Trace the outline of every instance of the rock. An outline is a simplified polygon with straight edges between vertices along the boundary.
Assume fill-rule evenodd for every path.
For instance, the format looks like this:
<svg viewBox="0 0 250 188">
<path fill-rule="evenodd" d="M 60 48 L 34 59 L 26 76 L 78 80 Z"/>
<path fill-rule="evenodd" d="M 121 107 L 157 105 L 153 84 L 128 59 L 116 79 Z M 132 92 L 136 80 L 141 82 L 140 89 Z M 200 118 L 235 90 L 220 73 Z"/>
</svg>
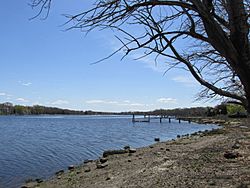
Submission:
<svg viewBox="0 0 250 188">
<path fill-rule="evenodd" d="M 243 129 L 249 129 L 247 128 L 249 127 L 245 126 L 241 125 L 243 126 L 238 126 Z"/>
<path fill-rule="evenodd" d="M 132 162 L 129 158 L 128 162 Z"/>
<path fill-rule="evenodd" d="M 84 172 L 90 172 L 91 170 L 89 167 L 85 169 Z"/>
<path fill-rule="evenodd" d="M 233 126 L 237 126 L 241 125 L 241 122 L 230 122 L 230 125 Z"/>
<path fill-rule="evenodd" d="M 57 179 L 61 179 L 61 178 L 60 174 L 58 177 L 57 175 Z"/>
<path fill-rule="evenodd" d="M 86 164 L 92 162 L 93 162 L 93 160 L 87 159 L 88 160 L 84 160 L 84 164 Z"/>
<path fill-rule="evenodd" d="M 64 170 L 60 170 L 56 172 L 55 175 L 60 175 L 64 173 Z"/>
<path fill-rule="evenodd" d="M 27 182 L 25 186 L 24 184 L 21 188 L 29 188 L 38 187 L 38 185 L 39 187 L 38 182 L 32 180 L 32 182 L 31 180 L 28 184 Z"/>
<path fill-rule="evenodd" d="M 227 122 L 224 120 L 214 120 L 214 124 L 222 124 Z"/>
<path fill-rule="evenodd" d="M 100 158 L 99 162 L 100 160 L 100 163 L 104 163 L 108 161 L 108 159 L 106 158 Z"/>
<path fill-rule="evenodd" d="M 162 153 L 160 152 L 155 152 L 154 154 L 159 157 L 159 155 L 160 157 Z"/>
<path fill-rule="evenodd" d="M 38 178 L 35 180 L 37 183 L 42 183 L 44 181 L 42 179 Z"/>
<path fill-rule="evenodd" d="M 126 150 L 108 150 L 103 152 L 103 157 L 108 157 L 109 155 L 122 154 L 128 153 L 128 151 Z"/>
<path fill-rule="evenodd" d="M 80 174 L 81 172 L 82 171 L 77 171 L 76 174 Z"/>
<path fill-rule="evenodd" d="M 170 159 L 166 157 L 162 159 L 164 160 L 163 161 L 165 162 L 169 160 Z"/>
<path fill-rule="evenodd" d="M 154 141 L 159 142 L 160 140 L 160 138 L 155 138 Z"/>
<path fill-rule="evenodd" d="M 107 181 L 111 179 L 110 177 L 107 177 L 106 180 Z"/>
<path fill-rule="evenodd" d="M 75 166 L 74 165 L 70 165 L 69 167 L 68 165 L 68 170 L 74 170 L 75 168 Z"/>
<path fill-rule="evenodd" d="M 240 144 L 236 143 L 231 147 L 234 149 L 239 149 L 240 148 Z"/>
<path fill-rule="evenodd" d="M 199 134 L 196 132 L 195 132 L 191 134 L 191 136 L 195 136 Z"/>
<path fill-rule="evenodd" d="M 153 146 L 149 146 L 151 148 L 155 148 Z"/>
<path fill-rule="evenodd" d="M 237 152 L 233 152 L 227 151 L 224 153 L 224 157 L 227 159 L 234 159 L 239 157 L 241 155 Z"/>
<path fill-rule="evenodd" d="M 168 148 L 166 148 L 166 151 L 170 151 L 170 149 Z"/>
<path fill-rule="evenodd" d="M 180 138 L 182 136 L 178 135 L 177 134 L 177 138 Z"/>
<path fill-rule="evenodd" d="M 129 148 L 129 153 L 135 153 L 136 151 L 136 149 L 131 148 L 130 150 Z"/>
<path fill-rule="evenodd" d="M 130 148 L 130 146 L 128 145 L 126 146 L 124 146 L 124 150 L 129 150 Z"/>
<path fill-rule="evenodd" d="M 217 184 L 213 181 L 211 181 L 210 180 L 209 185 L 214 186 Z"/>
<path fill-rule="evenodd" d="M 97 165 L 97 169 L 101 169 L 106 167 L 107 166 L 109 165 L 107 163 L 103 164 L 98 163 Z"/>
</svg>

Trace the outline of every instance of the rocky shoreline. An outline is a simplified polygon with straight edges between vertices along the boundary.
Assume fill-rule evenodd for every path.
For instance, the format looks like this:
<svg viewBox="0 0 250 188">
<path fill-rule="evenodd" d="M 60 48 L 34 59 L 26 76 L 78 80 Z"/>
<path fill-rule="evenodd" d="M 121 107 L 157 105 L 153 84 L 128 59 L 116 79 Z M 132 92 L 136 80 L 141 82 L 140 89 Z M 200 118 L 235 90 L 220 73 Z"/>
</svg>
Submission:
<svg viewBox="0 0 250 188">
<path fill-rule="evenodd" d="M 122 150 L 107 151 L 97 160 L 91 160 L 85 161 L 81 166 L 70 166 L 67 172 L 61 171 L 57 172 L 54 177 L 46 181 L 38 180 L 26 183 L 22 188 L 32 188 L 36 187 L 47 188 L 96 188 L 141 187 L 145 188 L 158 187 L 228 187 L 245 188 L 250 187 L 250 119 L 243 119 L 235 121 L 229 120 L 219 120 L 211 119 L 200 119 L 195 121 L 202 123 L 220 123 L 224 127 L 215 130 L 195 133 L 191 135 L 180 136 L 175 140 L 164 142 L 157 141 L 155 144 L 144 148 L 134 149 L 127 146 Z"/>
</svg>

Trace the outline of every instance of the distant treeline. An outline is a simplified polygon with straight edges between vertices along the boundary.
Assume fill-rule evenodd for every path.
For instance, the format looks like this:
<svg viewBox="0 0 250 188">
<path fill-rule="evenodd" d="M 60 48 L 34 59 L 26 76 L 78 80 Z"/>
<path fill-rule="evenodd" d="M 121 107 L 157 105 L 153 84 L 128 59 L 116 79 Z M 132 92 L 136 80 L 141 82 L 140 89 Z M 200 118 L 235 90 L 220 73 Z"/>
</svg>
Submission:
<svg viewBox="0 0 250 188">
<path fill-rule="evenodd" d="M 80 111 L 65 109 L 63 109 L 55 107 L 48 107 L 37 105 L 32 106 L 14 105 L 11 103 L 8 102 L 0 104 L 0 115 L 34 115 L 47 114 L 52 115 L 56 114 L 79 115 L 99 115 L 104 114 L 106 115 L 111 114 L 115 114 L 113 113 L 103 112 L 85 111 Z"/>
<path fill-rule="evenodd" d="M 171 116 L 180 116 L 184 117 L 191 116 L 207 116 L 207 114 L 209 107 L 195 107 L 193 108 L 185 108 L 167 109 L 158 109 L 153 111 L 143 112 L 133 112 L 133 114 L 138 115 L 142 114 L 147 115 L 154 115 Z M 131 111 L 130 113 L 132 113 Z"/>
<path fill-rule="evenodd" d="M 147 114 L 156 115 L 166 115 L 171 116 L 188 117 L 200 117 L 219 116 L 224 115 L 233 116 L 238 115 L 236 116 L 242 117 L 247 115 L 247 113 L 243 106 L 238 105 L 236 104 L 226 103 L 222 103 L 214 107 L 203 107 L 183 108 L 169 109 L 167 110 L 163 109 L 151 111 L 152 112 L 147 112 Z"/>
<path fill-rule="evenodd" d="M 183 117 L 192 116 L 199 116 L 199 117 L 220 115 L 233 114 L 240 112 L 245 112 L 244 108 L 242 106 L 230 104 L 221 104 L 214 107 L 197 107 L 187 108 L 165 109 L 160 109 L 152 111 L 143 112 L 139 111 L 121 112 L 118 113 L 114 112 L 98 112 L 89 110 L 87 111 L 78 111 L 74 110 L 64 109 L 53 107 L 48 107 L 37 105 L 32 106 L 14 105 L 11 103 L 8 102 L 0 104 L 0 115 L 34 115 L 47 114 L 51 115 L 55 114 L 76 115 L 133 115 L 131 114 L 140 115 L 151 115 L 174 116 L 179 116 Z"/>
</svg>

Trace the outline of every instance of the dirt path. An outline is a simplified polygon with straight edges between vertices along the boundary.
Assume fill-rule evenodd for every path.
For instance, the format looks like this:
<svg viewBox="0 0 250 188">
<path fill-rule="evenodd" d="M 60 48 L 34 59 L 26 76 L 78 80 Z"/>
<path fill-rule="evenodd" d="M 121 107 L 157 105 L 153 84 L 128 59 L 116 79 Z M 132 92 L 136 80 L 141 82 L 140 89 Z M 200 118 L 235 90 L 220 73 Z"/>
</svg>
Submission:
<svg viewBox="0 0 250 188">
<path fill-rule="evenodd" d="M 240 124 L 234 123 L 225 125 L 223 129 L 215 131 L 194 135 L 190 137 L 186 137 L 180 138 L 174 141 L 162 142 L 157 143 L 149 147 L 138 149 L 133 153 L 128 153 L 107 156 L 107 163 L 104 159 L 102 164 L 97 160 L 80 166 L 70 171 L 57 175 L 48 181 L 40 183 L 32 182 L 27 184 L 26 187 L 57 188 L 124 188 L 128 187 L 139 188 L 183 187 L 214 187 L 225 187 L 250 188 L 250 120 L 243 120 Z"/>
</svg>

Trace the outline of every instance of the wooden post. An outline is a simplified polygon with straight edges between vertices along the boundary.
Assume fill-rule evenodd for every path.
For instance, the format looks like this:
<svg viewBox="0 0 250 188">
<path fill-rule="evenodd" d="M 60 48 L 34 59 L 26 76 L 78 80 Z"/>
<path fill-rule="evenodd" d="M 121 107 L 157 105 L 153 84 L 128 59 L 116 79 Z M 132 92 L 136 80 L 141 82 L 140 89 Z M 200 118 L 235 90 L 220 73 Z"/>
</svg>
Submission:
<svg viewBox="0 0 250 188">
<path fill-rule="evenodd" d="M 189 117 L 188 122 L 191 123 L 191 119 Z"/>
<path fill-rule="evenodd" d="M 171 123 L 171 118 L 169 118 L 169 123 Z"/>
<path fill-rule="evenodd" d="M 179 123 L 181 123 L 181 119 L 179 117 Z"/>
<path fill-rule="evenodd" d="M 162 123 L 162 117 L 160 117 L 160 123 Z"/>
<path fill-rule="evenodd" d="M 135 120 L 135 115 L 133 114 L 132 121 L 134 124 Z"/>
<path fill-rule="evenodd" d="M 148 115 L 148 122 L 150 122 L 150 115 Z"/>
</svg>

